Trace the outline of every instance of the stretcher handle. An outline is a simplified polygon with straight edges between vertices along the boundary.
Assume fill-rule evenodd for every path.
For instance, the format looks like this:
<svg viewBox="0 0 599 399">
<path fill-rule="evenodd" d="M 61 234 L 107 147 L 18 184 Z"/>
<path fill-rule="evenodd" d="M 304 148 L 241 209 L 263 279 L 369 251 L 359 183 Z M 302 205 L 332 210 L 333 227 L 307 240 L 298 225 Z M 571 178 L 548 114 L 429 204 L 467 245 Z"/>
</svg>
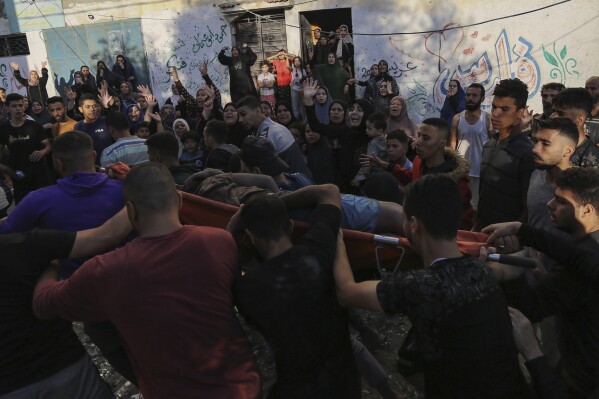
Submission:
<svg viewBox="0 0 599 399">
<path fill-rule="evenodd" d="M 401 242 L 399 238 L 381 235 L 377 235 L 375 234 L 373 239 L 376 243 L 380 244 L 396 246 L 401 246 Z"/>
</svg>

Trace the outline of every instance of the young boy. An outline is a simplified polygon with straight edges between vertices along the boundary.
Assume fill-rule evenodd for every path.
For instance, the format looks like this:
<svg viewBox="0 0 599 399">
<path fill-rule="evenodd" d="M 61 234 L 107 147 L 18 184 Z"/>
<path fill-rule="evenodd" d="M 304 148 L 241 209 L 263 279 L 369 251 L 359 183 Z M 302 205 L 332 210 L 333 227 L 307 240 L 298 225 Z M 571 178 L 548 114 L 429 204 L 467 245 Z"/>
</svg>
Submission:
<svg viewBox="0 0 599 399">
<path fill-rule="evenodd" d="M 366 134 L 370 139 L 368 143 L 365 155 L 370 158 L 377 158 L 386 162 L 388 158 L 387 145 L 384 133 L 387 127 L 385 115 L 381 113 L 373 113 L 366 119 Z M 368 165 L 362 164 L 362 166 L 354 179 L 354 184 L 357 185 L 367 177 L 365 175 L 369 173 Z"/>
<path fill-rule="evenodd" d="M 274 88 L 275 82 L 275 75 L 270 72 L 270 65 L 268 61 L 261 61 L 261 67 L 262 73 L 258 75 L 257 79 L 257 83 L 260 90 L 260 100 L 269 102 L 274 109 L 275 103 L 275 92 Z"/>
<path fill-rule="evenodd" d="M 200 137 L 197 133 L 188 131 L 183 133 L 180 139 L 184 147 L 179 160 L 181 164 L 192 164 L 201 167 L 203 162 L 203 151 L 199 147 Z"/>
<path fill-rule="evenodd" d="M 396 164 L 400 165 L 402 168 L 412 170 L 413 164 L 406 156 L 408 149 L 408 135 L 402 130 L 397 129 L 387 134 L 387 153 L 389 162 L 387 167 L 391 167 Z"/>
<path fill-rule="evenodd" d="M 146 139 L 150 136 L 150 126 L 149 122 L 145 121 L 144 121 L 137 123 L 136 128 L 136 133 L 135 133 L 139 138 Z"/>
</svg>

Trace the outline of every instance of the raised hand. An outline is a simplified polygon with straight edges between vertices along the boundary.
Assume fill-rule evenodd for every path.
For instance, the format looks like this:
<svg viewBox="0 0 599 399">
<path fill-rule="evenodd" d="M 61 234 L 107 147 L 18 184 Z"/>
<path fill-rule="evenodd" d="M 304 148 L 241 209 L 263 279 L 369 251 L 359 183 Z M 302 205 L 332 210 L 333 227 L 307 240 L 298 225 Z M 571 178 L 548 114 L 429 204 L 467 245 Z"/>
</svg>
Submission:
<svg viewBox="0 0 599 399">
<path fill-rule="evenodd" d="M 48 62 L 46 61 L 42 61 L 41 64 L 42 68 L 46 68 L 48 64 Z"/>
<path fill-rule="evenodd" d="M 154 120 L 158 123 L 162 123 L 162 119 L 161 116 L 157 113 L 153 113 L 150 112 L 146 113 L 150 118 Z"/>
<path fill-rule="evenodd" d="M 216 97 L 215 90 L 211 87 L 207 85 L 204 85 L 201 90 L 207 95 L 209 100 L 214 100 Z"/>
<path fill-rule="evenodd" d="M 103 83 L 102 81 L 101 89 L 100 87 L 98 98 L 100 102 L 104 108 L 109 108 L 110 106 L 111 101 L 114 99 L 110 95 L 109 96 L 107 83 L 104 81 Z"/>
<path fill-rule="evenodd" d="M 69 100 L 75 100 L 77 96 L 77 93 L 73 91 L 71 87 L 69 86 L 65 86 L 64 91 L 64 93 Z"/>
<path fill-rule="evenodd" d="M 171 71 L 169 72 L 174 82 L 180 81 L 179 80 L 177 69 L 175 66 L 173 66 Z"/>
<path fill-rule="evenodd" d="M 533 119 L 534 111 L 532 110 L 529 111 L 527 106 L 525 111 L 524 112 L 522 117 L 520 117 L 520 126 L 523 128 L 527 126 L 531 123 Z"/>
<path fill-rule="evenodd" d="M 302 85 L 304 97 L 314 97 L 316 94 L 319 88 L 318 83 L 317 81 L 311 78 L 309 78 L 304 81 Z"/>
<path fill-rule="evenodd" d="M 204 76 L 208 74 L 208 62 L 209 61 L 205 60 L 199 65 L 199 70 L 202 76 Z"/>
<path fill-rule="evenodd" d="M 19 70 L 19 65 L 15 62 L 10 62 L 10 65 L 12 69 L 16 71 L 17 70 Z"/>
<path fill-rule="evenodd" d="M 138 91 L 146 97 L 151 96 L 152 96 L 152 93 L 148 86 L 142 85 L 138 85 L 137 88 Z"/>
<path fill-rule="evenodd" d="M 221 51 L 226 51 L 230 49 L 228 48 L 230 47 L 226 46 L 224 47 L 223 47 Z"/>
</svg>

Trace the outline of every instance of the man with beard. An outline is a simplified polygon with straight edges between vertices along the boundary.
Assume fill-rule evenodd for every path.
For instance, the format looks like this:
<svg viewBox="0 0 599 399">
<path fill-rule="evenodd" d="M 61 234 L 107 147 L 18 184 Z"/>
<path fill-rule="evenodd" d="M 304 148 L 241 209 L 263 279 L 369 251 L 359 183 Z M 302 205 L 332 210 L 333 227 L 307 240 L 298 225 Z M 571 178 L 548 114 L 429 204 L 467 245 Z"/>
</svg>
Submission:
<svg viewBox="0 0 599 399">
<path fill-rule="evenodd" d="M 470 162 L 469 185 L 472 194 L 471 204 L 475 210 L 478 206 L 478 200 L 480 176 L 480 167 L 482 159 L 482 152 L 483 146 L 488 140 L 492 132 L 491 119 L 489 114 L 481 110 L 481 105 L 485 97 L 485 89 L 480 83 L 473 83 L 468 88 L 466 92 L 466 109 L 458 114 L 455 115 L 452 121 L 451 138 L 451 148 L 456 150 L 462 156 Z"/>
<path fill-rule="evenodd" d="M 593 106 L 591 114 L 587 120 L 587 127 L 590 139 L 596 144 L 599 144 L 599 76 L 593 76 L 587 80 L 585 84 L 585 88 L 591 95 L 593 99 Z"/>
<path fill-rule="evenodd" d="M 218 55 L 218 61 L 223 65 L 227 66 L 229 70 L 230 80 L 230 89 L 232 101 L 237 102 L 243 97 L 248 95 L 257 96 L 255 85 L 250 73 L 250 67 L 257 61 L 257 55 L 251 49 L 245 41 L 242 45 L 242 51 L 237 47 L 231 48 L 231 56 L 224 55 L 228 47 L 223 48 Z"/>
<path fill-rule="evenodd" d="M 541 114 L 535 114 L 531 122 L 531 135 L 533 138 L 539 128 L 538 123 L 539 120 L 544 120 L 548 119 L 553 112 L 553 100 L 559 92 L 560 92 L 566 88 L 563 84 L 555 82 L 551 82 L 546 84 L 542 86 L 541 91 L 541 96 L 543 111 Z"/>
<path fill-rule="evenodd" d="M 518 398 L 525 397 L 508 313 L 504 297 L 492 272 L 477 259 L 462 254 L 457 246 L 456 237 L 463 205 L 460 199 L 457 184 L 448 176 L 433 174 L 418 179 L 406 188 L 403 212 L 403 228 L 413 250 L 422 256 L 424 268 L 400 273 L 386 274 L 382 281 L 355 282 L 342 239 L 338 239 L 334 268 L 337 296 L 342 306 L 367 309 L 379 312 L 406 314 L 411 321 L 418 353 L 422 359 L 427 398 Z"/>
</svg>

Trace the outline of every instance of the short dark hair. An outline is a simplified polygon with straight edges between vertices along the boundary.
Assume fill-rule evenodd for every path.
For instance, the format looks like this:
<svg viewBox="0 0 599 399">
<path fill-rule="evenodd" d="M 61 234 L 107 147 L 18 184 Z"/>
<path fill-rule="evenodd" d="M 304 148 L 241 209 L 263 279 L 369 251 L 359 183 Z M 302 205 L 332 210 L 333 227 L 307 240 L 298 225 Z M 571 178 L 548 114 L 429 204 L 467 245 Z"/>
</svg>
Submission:
<svg viewBox="0 0 599 399">
<path fill-rule="evenodd" d="M 365 121 L 374 125 L 375 129 L 380 130 L 385 130 L 387 127 L 386 117 L 384 114 L 379 112 L 377 112 L 370 114 Z"/>
<path fill-rule="evenodd" d="M 93 152 L 93 140 L 88 134 L 78 131 L 69 131 L 57 136 L 52 143 L 52 154 L 53 158 L 60 159 L 68 170 L 74 170 L 93 166 L 94 162 L 94 158 L 88 155 Z"/>
<path fill-rule="evenodd" d="M 0 87 L 0 92 L 4 92 L 5 94 L 6 90 L 4 87 Z"/>
<path fill-rule="evenodd" d="M 564 117 L 558 117 L 560 118 L 546 119 L 542 119 L 538 120 L 538 130 L 546 129 L 558 131 L 559 135 L 566 137 L 568 139 L 576 146 L 578 142 L 579 138 L 579 134 L 578 129 L 575 123 L 568 118 Z"/>
<path fill-rule="evenodd" d="M 541 92 L 542 94 L 544 90 L 555 90 L 559 92 L 560 92 L 566 88 L 562 83 L 556 82 L 549 82 L 551 83 L 544 84 L 541 88 Z"/>
<path fill-rule="evenodd" d="M 62 97 L 60 96 L 54 96 L 49 98 L 48 97 L 47 103 L 48 107 L 50 104 L 59 103 L 60 103 L 64 105 L 64 101 Z"/>
<path fill-rule="evenodd" d="M 7 105 L 11 105 L 9 104 L 13 101 L 23 101 L 24 97 L 21 94 L 17 93 L 11 93 L 9 94 L 8 94 L 5 101 Z"/>
<path fill-rule="evenodd" d="M 150 123 L 146 121 L 141 121 L 136 124 L 136 130 L 138 130 L 144 128 L 150 129 Z"/>
<path fill-rule="evenodd" d="M 506 79 L 502 80 L 495 86 L 494 91 L 494 96 L 498 97 L 502 97 L 513 98 L 515 101 L 516 108 L 519 109 L 526 107 L 528 96 L 528 88 L 525 83 L 517 78 L 512 79 Z"/>
<path fill-rule="evenodd" d="M 151 162 L 147 162 L 132 168 L 126 177 L 123 184 L 123 191 L 125 199 L 134 203 L 136 209 L 153 213 L 159 213 L 168 212 L 178 208 L 179 204 L 179 199 L 173 178 L 167 167 L 161 164 Z"/>
<path fill-rule="evenodd" d="M 169 159 L 178 159 L 179 155 L 179 142 L 173 133 L 157 133 L 150 136 L 145 142 L 147 146 L 149 151 L 158 153 L 161 157 Z"/>
<path fill-rule="evenodd" d="M 112 111 L 107 114 L 106 119 L 106 123 L 107 127 L 111 127 L 119 131 L 129 130 L 130 126 L 129 127 L 129 122 L 126 116 L 122 112 L 118 112 Z"/>
<path fill-rule="evenodd" d="M 184 142 L 190 139 L 194 141 L 199 144 L 201 142 L 201 138 L 199 134 L 195 132 L 191 131 L 187 131 L 183 133 L 182 132 L 180 139 L 181 143 L 186 143 Z"/>
<path fill-rule="evenodd" d="M 449 139 L 450 133 L 450 128 L 446 121 L 440 118 L 430 118 L 423 120 L 422 123 L 423 124 L 431 126 L 436 127 L 439 133 L 443 138 L 448 139 Z"/>
<path fill-rule="evenodd" d="M 214 139 L 216 143 L 221 144 L 226 143 L 229 132 L 229 128 L 226 123 L 220 120 L 209 120 L 205 127 L 204 133 L 208 136 Z"/>
<path fill-rule="evenodd" d="M 486 92 L 486 91 L 483 85 L 479 83 L 473 83 L 467 88 L 476 88 L 480 89 L 481 93 L 481 97 L 484 97 Z"/>
<path fill-rule="evenodd" d="M 577 203 L 581 205 L 588 204 L 592 205 L 597 213 L 599 214 L 599 170 L 591 168 L 570 168 L 561 172 L 556 179 L 555 184 L 559 189 L 571 192 Z"/>
<path fill-rule="evenodd" d="M 274 195 L 258 195 L 253 197 L 241 208 L 241 221 L 244 229 L 246 229 L 257 237 L 262 239 L 275 240 L 285 236 L 291 236 L 292 226 L 286 206 L 280 198 Z"/>
<path fill-rule="evenodd" d="M 260 100 L 257 98 L 253 96 L 248 95 L 240 99 L 237 103 L 237 109 L 238 109 L 244 106 L 248 107 L 248 108 L 253 110 L 257 108 L 260 108 Z"/>
<path fill-rule="evenodd" d="M 403 210 L 406 217 L 415 217 L 423 224 L 429 234 L 433 237 L 439 239 L 451 240 L 456 238 L 457 232 L 462 211 L 462 202 L 460 198 L 458 186 L 456 182 L 448 176 L 444 174 L 427 174 L 408 185 L 404 190 L 404 197 Z"/>
<path fill-rule="evenodd" d="M 98 103 L 98 101 L 96 97 L 92 94 L 90 93 L 85 93 L 81 95 L 78 102 L 78 105 L 81 106 L 83 105 L 85 101 L 90 100 L 92 100 Z"/>
<path fill-rule="evenodd" d="M 397 129 L 388 133 L 386 139 L 389 140 L 396 140 L 403 144 L 407 145 L 408 143 L 408 137 L 404 130 L 398 129 Z"/>
<path fill-rule="evenodd" d="M 567 88 L 558 93 L 553 100 L 553 107 L 560 107 L 566 109 L 577 109 L 584 112 L 586 117 L 591 116 L 593 105 L 593 99 L 591 94 L 585 88 Z"/>
</svg>

